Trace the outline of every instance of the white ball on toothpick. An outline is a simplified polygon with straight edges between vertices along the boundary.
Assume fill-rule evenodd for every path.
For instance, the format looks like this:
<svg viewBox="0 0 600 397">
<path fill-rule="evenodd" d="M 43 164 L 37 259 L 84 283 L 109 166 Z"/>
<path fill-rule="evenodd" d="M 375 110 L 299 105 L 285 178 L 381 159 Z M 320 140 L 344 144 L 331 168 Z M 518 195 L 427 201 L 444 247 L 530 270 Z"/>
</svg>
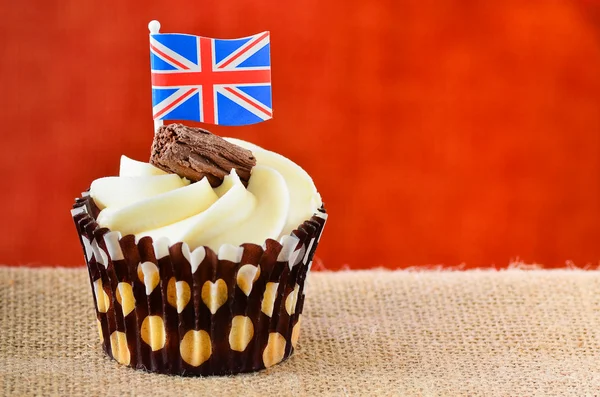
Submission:
<svg viewBox="0 0 600 397">
<path fill-rule="evenodd" d="M 149 21 L 148 28 L 151 34 L 157 34 L 159 31 L 161 26 L 159 21 L 155 20 Z"/>
</svg>

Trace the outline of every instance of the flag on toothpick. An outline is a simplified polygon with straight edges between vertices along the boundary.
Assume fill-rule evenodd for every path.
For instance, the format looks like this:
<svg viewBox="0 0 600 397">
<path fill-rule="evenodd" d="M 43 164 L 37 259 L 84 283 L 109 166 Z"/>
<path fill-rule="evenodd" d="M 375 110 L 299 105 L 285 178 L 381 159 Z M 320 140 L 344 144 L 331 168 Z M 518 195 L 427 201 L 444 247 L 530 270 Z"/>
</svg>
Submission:
<svg viewBox="0 0 600 397">
<path fill-rule="evenodd" d="M 158 33 L 159 24 L 154 20 L 150 25 L 151 74 L 153 107 L 153 119 L 158 120 L 190 120 L 213 124 L 234 126 L 258 123 L 272 118 L 272 106 L 269 32 L 264 32 L 245 38 L 225 40 L 182 34 L 166 34 Z"/>
</svg>

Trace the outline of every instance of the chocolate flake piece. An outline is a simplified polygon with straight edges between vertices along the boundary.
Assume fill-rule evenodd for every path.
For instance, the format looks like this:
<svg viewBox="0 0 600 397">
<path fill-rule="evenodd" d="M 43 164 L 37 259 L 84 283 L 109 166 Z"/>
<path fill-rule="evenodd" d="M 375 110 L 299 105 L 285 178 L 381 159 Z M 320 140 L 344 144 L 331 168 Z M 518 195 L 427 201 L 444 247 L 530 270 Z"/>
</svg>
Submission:
<svg viewBox="0 0 600 397">
<path fill-rule="evenodd" d="M 219 186 L 222 182 L 224 177 L 234 168 L 246 187 L 253 167 L 257 162 L 251 151 L 228 142 L 204 129 L 185 126 L 181 124 L 171 124 L 169 125 L 161 126 L 155 135 L 150 159 L 150 163 L 166 172 L 175 173 L 192 181 L 199 181 L 205 176 L 213 187 Z"/>
</svg>

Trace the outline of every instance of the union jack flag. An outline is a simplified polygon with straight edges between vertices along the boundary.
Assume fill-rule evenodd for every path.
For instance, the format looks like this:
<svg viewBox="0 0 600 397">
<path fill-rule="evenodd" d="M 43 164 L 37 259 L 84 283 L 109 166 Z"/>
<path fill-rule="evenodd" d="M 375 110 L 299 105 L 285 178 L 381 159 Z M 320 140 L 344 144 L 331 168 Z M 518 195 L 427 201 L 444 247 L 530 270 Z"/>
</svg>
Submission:
<svg viewBox="0 0 600 397">
<path fill-rule="evenodd" d="M 206 123 L 235 126 L 257 123 L 272 118 L 271 74 L 270 67 L 270 37 L 268 31 L 244 38 L 229 40 L 215 39 L 183 34 L 150 34 L 152 95 L 153 101 L 153 119 L 158 120 L 192 120 Z"/>
</svg>

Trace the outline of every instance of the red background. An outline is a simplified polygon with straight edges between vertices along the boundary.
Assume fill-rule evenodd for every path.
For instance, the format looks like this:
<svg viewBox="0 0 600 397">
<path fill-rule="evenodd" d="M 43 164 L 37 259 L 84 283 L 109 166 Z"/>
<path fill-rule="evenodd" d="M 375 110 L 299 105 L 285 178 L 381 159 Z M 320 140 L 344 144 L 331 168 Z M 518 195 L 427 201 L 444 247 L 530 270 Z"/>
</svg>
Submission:
<svg viewBox="0 0 600 397">
<path fill-rule="evenodd" d="M 215 133 L 246 139 L 279 152 L 301 164 L 313 177 L 331 214 L 318 254 L 327 268 L 424 265 L 506 266 L 512 258 L 562 267 L 569 259 L 582 266 L 600 260 L 600 4 L 592 0 L 556 1 L 401 1 L 397 0 L 209 1 L 17 1 L 1 0 L 0 4 L 1 26 L 0 65 L 2 72 L 0 163 L 2 190 L 0 197 L 0 263 L 19 264 L 81 265 L 84 261 L 69 213 L 73 198 L 95 178 L 117 174 L 120 153 L 145 161 L 149 156 L 152 132 L 147 22 L 159 18 L 165 32 L 180 32 L 226 38 L 241 37 L 264 30 L 271 30 L 275 120 L 244 128 L 209 128 Z"/>
</svg>

